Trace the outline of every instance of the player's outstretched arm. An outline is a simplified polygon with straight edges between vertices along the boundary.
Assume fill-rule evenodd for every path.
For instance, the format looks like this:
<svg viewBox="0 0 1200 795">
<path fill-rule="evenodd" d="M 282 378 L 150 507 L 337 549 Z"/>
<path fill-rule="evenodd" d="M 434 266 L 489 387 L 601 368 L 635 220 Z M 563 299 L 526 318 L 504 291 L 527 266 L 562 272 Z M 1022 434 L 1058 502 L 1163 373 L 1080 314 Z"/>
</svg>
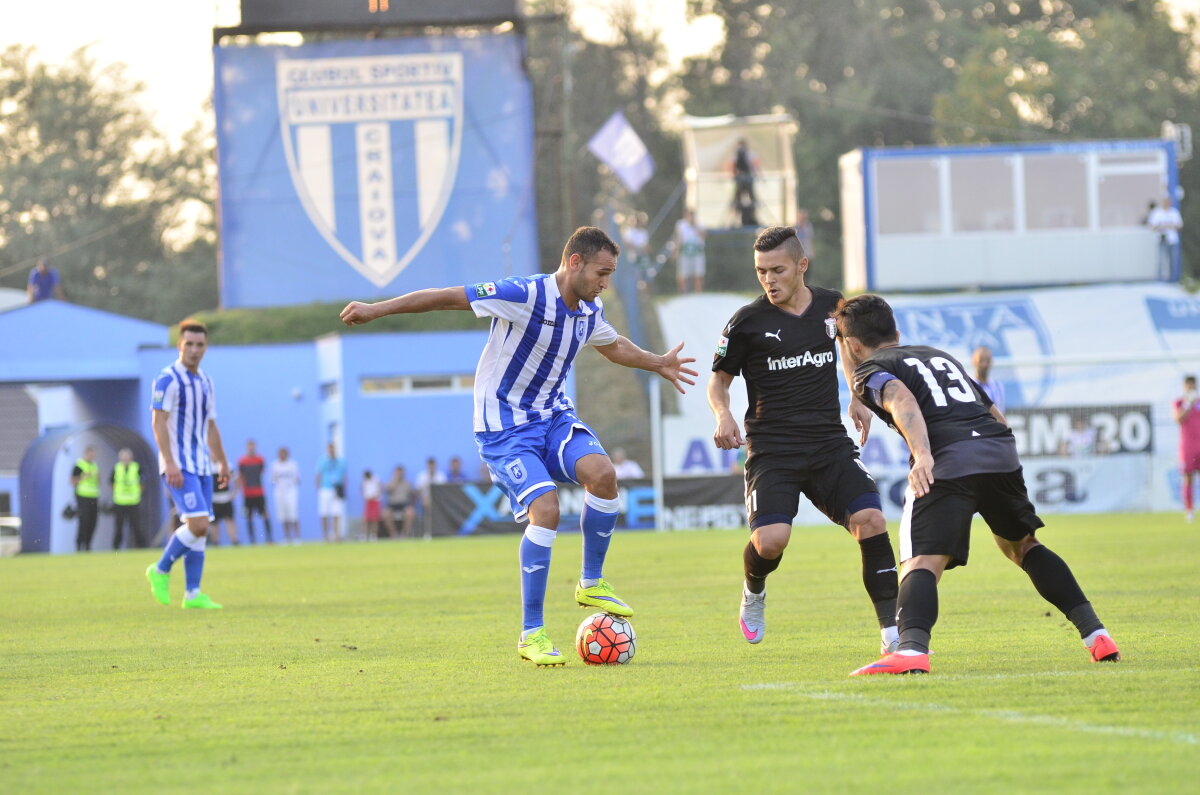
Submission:
<svg viewBox="0 0 1200 795">
<path fill-rule="evenodd" d="M 882 406 L 892 417 L 896 427 L 902 433 L 915 460 L 907 477 L 916 497 L 921 497 L 928 493 L 930 487 L 934 481 L 933 470 L 934 461 L 931 453 L 927 427 L 916 398 L 908 388 L 898 379 L 892 379 L 884 385 L 882 396 Z"/>
<path fill-rule="evenodd" d="M 444 310 L 470 310 L 470 305 L 463 286 L 441 288 L 431 288 L 417 291 L 376 303 L 350 302 L 340 313 L 341 320 L 348 326 L 364 324 L 380 317 L 394 314 L 417 313 Z"/>
<path fill-rule="evenodd" d="M 708 401 L 717 423 L 713 436 L 715 445 L 720 449 L 737 449 L 744 443 L 739 426 L 730 409 L 729 388 L 735 376 L 717 369 L 709 379 L 707 391 Z"/>
<path fill-rule="evenodd" d="M 695 362 L 695 358 L 679 356 L 684 343 L 680 343 L 663 355 L 657 355 L 644 350 L 623 336 L 619 336 L 614 342 L 603 346 L 595 346 L 597 350 L 610 361 L 627 367 L 641 369 L 656 373 L 669 382 L 683 395 L 686 391 L 683 384 L 694 385 L 698 373 L 684 365 Z"/>
</svg>

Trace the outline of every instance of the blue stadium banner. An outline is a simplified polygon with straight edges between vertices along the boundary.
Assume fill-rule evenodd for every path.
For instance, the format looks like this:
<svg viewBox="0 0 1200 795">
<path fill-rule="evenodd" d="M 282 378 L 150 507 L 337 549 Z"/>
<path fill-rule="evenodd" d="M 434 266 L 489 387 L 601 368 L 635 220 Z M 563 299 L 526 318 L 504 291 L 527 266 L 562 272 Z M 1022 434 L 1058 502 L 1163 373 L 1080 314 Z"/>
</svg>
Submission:
<svg viewBox="0 0 1200 795">
<path fill-rule="evenodd" d="M 523 39 L 515 35 L 338 41 L 298 46 L 216 46 L 215 51 L 222 271 L 221 300 L 226 308 L 283 305 L 340 299 L 388 296 L 420 288 L 489 281 L 508 274 L 537 273 L 531 90 L 522 65 Z"/>
</svg>

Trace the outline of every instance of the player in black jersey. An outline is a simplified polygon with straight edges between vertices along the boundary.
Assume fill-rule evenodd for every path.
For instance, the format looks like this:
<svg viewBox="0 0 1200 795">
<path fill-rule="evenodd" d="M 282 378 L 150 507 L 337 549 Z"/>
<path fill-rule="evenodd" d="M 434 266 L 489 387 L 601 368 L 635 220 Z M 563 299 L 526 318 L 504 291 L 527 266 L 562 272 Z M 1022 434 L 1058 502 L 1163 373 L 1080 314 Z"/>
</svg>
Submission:
<svg viewBox="0 0 1200 795">
<path fill-rule="evenodd" d="M 834 315 L 844 343 L 844 353 L 854 367 L 853 389 L 867 407 L 905 437 L 912 455 L 900 535 L 902 569 L 898 603 L 900 639 L 899 650 L 855 671 L 851 675 L 929 672 L 929 636 L 938 616 L 938 582 L 944 569 L 967 564 L 972 516 L 978 511 L 991 530 L 1001 551 L 1027 573 L 1040 595 L 1064 613 L 1077 628 L 1094 661 L 1119 661 L 1120 653 L 1064 561 L 1035 538 L 1036 530 L 1044 526 L 1027 495 L 1014 438 L 1001 412 L 957 360 L 945 352 L 925 346 L 901 346 L 892 310 L 883 298 L 867 294 L 844 301 Z"/>
<path fill-rule="evenodd" d="M 835 345 L 836 327 L 830 315 L 842 297 L 838 292 L 804 285 L 808 261 L 793 227 L 771 227 L 760 233 L 754 244 L 755 271 L 765 294 L 737 311 L 726 326 L 714 359 L 707 397 L 718 424 L 713 439 L 720 449 L 736 449 L 746 442 L 748 451 L 745 469 L 747 507 L 752 534 L 743 554 L 745 578 L 739 625 L 747 642 L 760 643 L 764 634 L 765 578 L 778 567 L 788 543 L 801 492 L 834 522 L 845 527 L 860 544 L 864 584 L 875 608 L 885 651 L 894 650 L 898 637 L 895 615 L 897 588 L 896 560 L 888 537 L 878 492 L 841 420 Z M 749 404 L 745 420 L 745 441 L 729 407 L 729 386 L 738 374 L 746 380 Z M 859 401 L 851 399 L 850 413 L 865 443 L 872 415 Z"/>
</svg>

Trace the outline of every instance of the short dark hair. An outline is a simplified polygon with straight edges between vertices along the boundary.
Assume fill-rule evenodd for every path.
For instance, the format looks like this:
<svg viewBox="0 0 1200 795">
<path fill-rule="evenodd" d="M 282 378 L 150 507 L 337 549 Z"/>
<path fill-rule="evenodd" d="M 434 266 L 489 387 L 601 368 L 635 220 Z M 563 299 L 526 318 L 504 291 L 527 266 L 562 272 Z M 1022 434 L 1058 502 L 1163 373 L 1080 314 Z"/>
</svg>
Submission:
<svg viewBox="0 0 1200 795">
<path fill-rule="evenodd" d="M 181 339 L 183 334 L 188 332 L 203 333 L 207 339 L 208 333 L 208 327 L 202 322 L 193 318 L 189 318 L 180 322 L 179 327 L 179 334 Z"/>
<path fill-rule="evenodd" d="M 765 252 L 773 251 L 782 247 L 791 256 L 794 261 L 798 262 L 805 257 L 806 253 L 796 234 L 795 228 L 790 226 L 776 226 L 766 228 L 759 232 L 754 243 L 754 251 Z"/>
<path fill-rule="evenodd" d="M 583 226 L 576 229 L 566 243 L 563 253 L 563 261 L 567 261 L 573 254 L 579 254 L 586 260 L 601 251 L 609 251 L 615 257 L 619 256 L 620 248 L 603 230 L 592 226 Z"/>
<path fill-rule="evenodd" d="M 1184 380 L 1185 383 L 1190 383 L 1194 386 L 1197 382 L 1197 376 L 1188 374 L 1190 375 L 1185 375 Z"/>
<path fill-rule="evenodd" d="M 832 315 L 837 322 L 839 336 L 857 338 L 863 345 L 872 348 L 897 339 L 897 328 L 893 312 L 890 306 L 882 297 L 872 294 L 864 294 L 848 299 L 843 299 Z"/>
</svg>

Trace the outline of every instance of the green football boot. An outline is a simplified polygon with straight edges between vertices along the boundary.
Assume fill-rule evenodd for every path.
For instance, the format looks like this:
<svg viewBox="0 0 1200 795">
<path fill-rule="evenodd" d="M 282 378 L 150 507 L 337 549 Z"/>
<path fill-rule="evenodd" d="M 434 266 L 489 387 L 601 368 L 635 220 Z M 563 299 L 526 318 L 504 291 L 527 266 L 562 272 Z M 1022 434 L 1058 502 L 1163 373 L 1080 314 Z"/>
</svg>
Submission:
<svg viewBox="0 0 1200 795">
<path fill-rule="evenodd" d="M 544 627 L 540 627 L 518 642 L 518 651 L 522 661 L 532 661 L 538 666 L 564 666 L 567 660 L 554 646 L 546 634 Z"/>
<path fill-rule="evenodd" d="M 157 570 L 157 564 L 153 563 L 146 569 L 146 576 L 150 584 L 152 594 L 158 601 L 165 605 L 170 605 L 169 586 L 170 575 L 161 573 Z"/>
<path fill-rule="evenodd" d="M 215 602 L 206 594 L 201 592 L 191 599 L 185 598 L 182 604 L 183 609 L 222 609 L 222 605 Z"/>
<path fill-rule="evenodd" d="M 581 585 L 577 584 L 575 595 L 577 603 L 582 607 L 594 607 L 615 616 L 630 617 L 634 615 L 633 609 L 616 595 L 611 585 L 605 579 L 600 579 L 596 585 L 586 588 Z"/>
</svg>

